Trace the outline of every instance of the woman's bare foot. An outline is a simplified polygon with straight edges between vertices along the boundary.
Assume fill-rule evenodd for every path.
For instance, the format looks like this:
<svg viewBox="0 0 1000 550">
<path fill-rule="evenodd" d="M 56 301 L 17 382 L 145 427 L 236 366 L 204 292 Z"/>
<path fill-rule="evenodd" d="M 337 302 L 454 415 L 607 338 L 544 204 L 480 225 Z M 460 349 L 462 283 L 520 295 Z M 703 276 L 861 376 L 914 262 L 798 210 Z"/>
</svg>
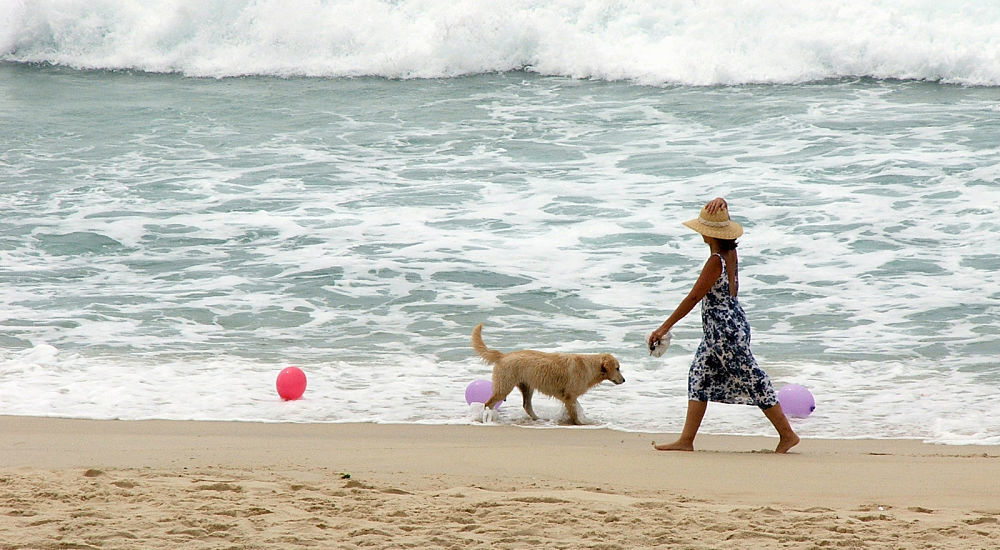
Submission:
<svg viewBox="0 0 1000 550">
<path fill-rule="evenodd" d="M 793 433 L 790 436 L 781 438 L 775 450 L 775 453 L 783 454 L 796 445 L 800 442 L 800 437 Z"/>
<path fill-rule="evenodd" d="M 689 443 L 679 440 L 669 444 L 662 444 L 658 445 L 654 442 L 652 442 L 654 449 L 662 451 L 694 451 L 693 443 Z"/>
</svg>

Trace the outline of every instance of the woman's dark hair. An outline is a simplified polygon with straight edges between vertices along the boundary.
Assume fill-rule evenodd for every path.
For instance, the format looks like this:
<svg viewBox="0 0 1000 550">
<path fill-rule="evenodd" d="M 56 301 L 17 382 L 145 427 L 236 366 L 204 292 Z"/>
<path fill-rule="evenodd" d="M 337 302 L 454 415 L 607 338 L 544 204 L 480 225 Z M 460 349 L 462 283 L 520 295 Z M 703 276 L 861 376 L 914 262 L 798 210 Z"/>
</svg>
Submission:
<svg viewBox="0 0 1000 550">
<path fill-rule="evenodd" d="M 728 239 L 717 239 L 720 245 L 720 249 L 723 251 L 727 251 L 734 250 L 738 247 L 737 241 L 733 239 L 732 240 Z"/>
</svg>

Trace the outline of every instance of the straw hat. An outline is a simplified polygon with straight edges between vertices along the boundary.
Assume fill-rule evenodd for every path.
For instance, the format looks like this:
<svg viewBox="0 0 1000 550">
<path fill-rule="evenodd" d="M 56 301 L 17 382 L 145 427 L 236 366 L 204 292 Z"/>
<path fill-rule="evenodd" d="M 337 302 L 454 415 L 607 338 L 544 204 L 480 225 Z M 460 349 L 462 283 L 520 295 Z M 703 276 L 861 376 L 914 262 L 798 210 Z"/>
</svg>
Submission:
<svg viewBox="0 0 1000 550">
<path fill-rule="evenodd" d="M 703 206 L 698 218 L 683 222 L 684 225 L 703 235 L 710 237 L 727 240 L 735 240 L 743 234 L 743 229 L 741 225 L 731 220 L 727 208 L 722 208 L 710 214 Z"/>
</svg>

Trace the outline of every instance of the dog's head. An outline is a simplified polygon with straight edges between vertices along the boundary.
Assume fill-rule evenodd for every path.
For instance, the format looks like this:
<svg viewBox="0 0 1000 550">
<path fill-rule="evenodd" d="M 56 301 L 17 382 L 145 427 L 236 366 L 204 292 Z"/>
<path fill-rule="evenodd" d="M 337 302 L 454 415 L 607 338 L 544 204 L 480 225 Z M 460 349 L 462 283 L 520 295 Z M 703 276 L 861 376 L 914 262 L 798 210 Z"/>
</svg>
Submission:
<svg viewBox="0 0 1000 550">
<path fill-rule="evenodd" d="M 609 354 L 601 354 L 601 372 L 604 378 L 605 379 L 610 381 L 617 385 L 626 382 L 620 371 L 620 365 L 616 358 Z"/>
</svg>

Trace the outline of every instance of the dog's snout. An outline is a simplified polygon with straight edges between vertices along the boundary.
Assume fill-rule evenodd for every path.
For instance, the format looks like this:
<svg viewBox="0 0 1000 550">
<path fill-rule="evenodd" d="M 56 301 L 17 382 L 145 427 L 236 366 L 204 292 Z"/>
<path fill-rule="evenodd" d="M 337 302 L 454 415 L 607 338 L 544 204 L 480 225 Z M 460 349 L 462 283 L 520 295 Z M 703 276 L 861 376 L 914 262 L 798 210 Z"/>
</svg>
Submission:
<svg viewBox="0 0 1000 550">
<path fill-rule="evenodd" d="M 621 376 L 617 377 L 619 378 L 612 381 L 617 385 L 624 383 L 625 381 L 624 377 Z"/>
</svg>

